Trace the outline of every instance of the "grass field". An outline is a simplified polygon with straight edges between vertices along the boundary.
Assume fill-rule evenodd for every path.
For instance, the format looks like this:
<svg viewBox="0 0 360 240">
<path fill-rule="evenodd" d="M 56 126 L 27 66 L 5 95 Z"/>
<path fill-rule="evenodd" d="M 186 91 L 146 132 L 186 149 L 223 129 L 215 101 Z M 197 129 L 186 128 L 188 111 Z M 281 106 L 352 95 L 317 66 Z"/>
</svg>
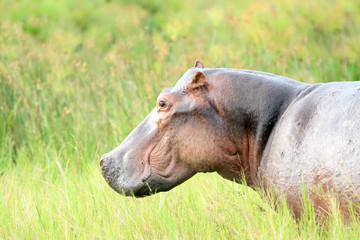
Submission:
<svg viewBox="0 0 360 240">
<path fill-rule="evenodd" d="M 318 224 L 309 205 L 303 218 L 297 223 L 285 205 L 275 210 L 270 202 L 262 200 L 259 194 L 248 188 L 225 180 L 215 174 L 200 174 L 173 190 L 142 199 L 126 198 L 115 193 L 102 178 L 98 163 L 102 154 L 117 146 L 154 106 L 157 95 L 165 87 L 173 86 L 180 76 L 200 58 L 207 67 L 243 68 L 270 72 L 310 83 L 334 81 L 360 81 L 360 1 L 333 0 L 245 1 L 155 0 L 111 1 L 1 0 L 0 5 L 0 239 L 357 239 L 360 235 L 359 220 L 355 218 L 345 226 L 334 202 L 334 209 L 326 223 Z"/>
</svg>

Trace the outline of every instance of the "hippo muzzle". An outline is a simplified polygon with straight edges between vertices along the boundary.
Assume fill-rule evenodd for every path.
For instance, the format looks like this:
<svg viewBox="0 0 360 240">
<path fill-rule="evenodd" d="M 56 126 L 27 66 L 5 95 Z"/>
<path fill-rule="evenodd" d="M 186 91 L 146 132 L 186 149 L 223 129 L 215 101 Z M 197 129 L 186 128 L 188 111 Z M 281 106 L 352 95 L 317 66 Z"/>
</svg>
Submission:
<svg viewBox="0 0 360 240">
<path fill-rule="evenodd" d="M 145 183 L 148 177 L 149 176 L 142 176 L 138 172 L 142 173 L 144 169 L 140 166 L 136 166 L 131 163 L 137 162 L 136 159 L 133 159 L 125 154 L 121 153 L 116 154 L 112 152 L 102 155 L 100 163 L 102 174 L 108 184 L 117 192 L 126 196 L 134 196 L 139 197 L 150 194 L 145 194 L 147 188 Z"/>
</svg>

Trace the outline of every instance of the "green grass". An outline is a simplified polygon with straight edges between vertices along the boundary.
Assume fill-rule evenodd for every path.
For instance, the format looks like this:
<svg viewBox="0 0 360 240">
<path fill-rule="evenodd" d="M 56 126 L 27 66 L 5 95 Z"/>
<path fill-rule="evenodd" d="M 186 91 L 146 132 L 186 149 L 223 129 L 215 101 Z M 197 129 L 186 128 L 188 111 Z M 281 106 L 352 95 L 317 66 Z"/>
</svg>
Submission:
<svg viewBox="0 0 360 240">
<path fill-rule="evenodd" d="M 325 0 L 315 1 L 267 1 L 263 0 L 249 1 L 162 1 L 158 0 L 108 1 L 2 0 L 0 7 L 0 239 L 195 239 L 357 239 L 360 234 L 358 218 L 345 225 L 335 208 L 326 224 L 317 224 L 311 210 L 297 223 L 285 205 L 275 210 L 271 202 L 263 201 L 259 194 L 246 187 L 224 180 L 215 174 L 201 174 L 169 192 L 142 199 L 125 198 L 115 193 L 102 178 L 98 166 L 100 156 L 118 145 L 154 106 L 157 95 L 165 87 L 173 86 L 179 77 L 198 59 L 202 59 L 206 67 L 223 67 L 252 69 L 270 72 L 306 82 L 351 81 L 360 80 L 360 4 L 356 1 Z"/>
</svg>

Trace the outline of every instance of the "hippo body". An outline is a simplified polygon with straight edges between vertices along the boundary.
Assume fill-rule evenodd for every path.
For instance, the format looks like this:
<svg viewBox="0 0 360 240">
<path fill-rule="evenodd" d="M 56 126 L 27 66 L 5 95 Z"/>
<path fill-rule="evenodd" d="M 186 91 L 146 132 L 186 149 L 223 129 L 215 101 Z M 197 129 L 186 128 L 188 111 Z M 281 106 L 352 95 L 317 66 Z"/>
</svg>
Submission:
<svg viewBox="0 0 360 240">
<path fill-rule="evenodd" d="M 298 216 L 301 212 L 301 207 L 298 203 L 301 187 L 306 187 L 310 196 L 317 208 L 326 210 L 329 208 L 326 196 L 329 192 L 336 194 L 339 198 L 341 208 L 344 214 L 348 216 L 348 200 L 359 202 L 360 183 L 360 82 L 336 82 L 310 85 L 294 99 L 280 118 L 273 130 L 266 147 L 258 170 L 258 174 L 263 183 L 272 184 L 281 192 L 285 192 L 289 204 Z"/>
<path fill-rule="evenodd" d="M 346 82 L 307 84 L 269 73 L 247 70 L 204 68 L 202 63 L 198 61 L 195 66 L 187 71 L 174 87 L 166 89 L 159 95 L 156 107 L 145 119 L 118 147 L 103 156 L 100 163 L 103 175 L 106 180 L 113 189 L 128 196 L 142 197 L 158 192 L 169 190 L 186 180 L 198 172 L 217 172 L 226 179 L 241 182 L 244 178 L 250 187 L 256 188 L 263 186 L 266 191 L 275 191 L 277 196 L 284 193 L 288 204 L 296 216 L 300 216 L 302 211 L 302 192 L 304 187 L 318 212 L 326 212 L 328 208 L 327 194 L 334 193 L 339 199 L 340 207 L 344 213 L 348 214 L 348 200 L 358 203 L 360 199 L 360 82 Z"/>
</svg>

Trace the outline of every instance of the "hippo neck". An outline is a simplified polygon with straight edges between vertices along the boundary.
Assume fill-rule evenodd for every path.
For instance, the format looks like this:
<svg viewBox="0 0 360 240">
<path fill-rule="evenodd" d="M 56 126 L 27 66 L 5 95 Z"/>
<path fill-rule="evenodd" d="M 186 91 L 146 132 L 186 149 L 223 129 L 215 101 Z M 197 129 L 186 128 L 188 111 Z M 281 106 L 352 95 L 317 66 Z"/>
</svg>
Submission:
<svg viewBox="0 0 360 240">
<path fill-rule="evenodd" d="M 210 79 L 213 88 L 209 92 L 209 101 L 216 110 L 229 124 L 229 136 L 237 149 L 236 158 L 230 158 L 220 166 L 218 173 L 226 178 L 240 180 L 243 176 L 242 171 L 248 185 L 254 187 L 258 185 L 257 171 L 261 161 L 261 157 L 272 131 L 278 120 L 292 101 L 308 84 L 303 83 L 287 78 L 267 73 L 247 70 L 219 69 L 218 70 L 211 69 L 203 71 Z M 241 167 L 239 170 L 239 161 Z"/>
</svg>

